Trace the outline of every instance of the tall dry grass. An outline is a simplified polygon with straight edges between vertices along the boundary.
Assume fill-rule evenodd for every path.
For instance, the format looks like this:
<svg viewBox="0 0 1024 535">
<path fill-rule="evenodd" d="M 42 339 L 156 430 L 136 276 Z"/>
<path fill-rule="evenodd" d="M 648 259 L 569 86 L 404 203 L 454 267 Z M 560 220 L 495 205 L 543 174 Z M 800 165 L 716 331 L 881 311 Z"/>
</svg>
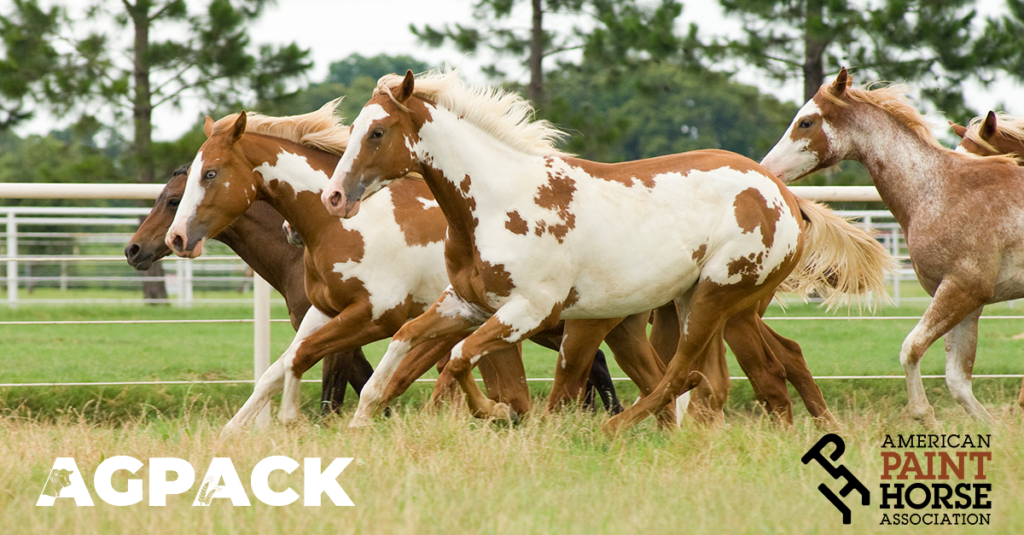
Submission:
<svg viewBox="0 0 1024 535">
<path fill-rule="evenodd" d="M 1024 428 L 1017 413 L 1004 410 L 991 430 L 954 410 L 938 411 L 946 433 L 992 433 L 993 458 L 988 469 L 992 490 L 991 526 L 973 528 L 886 528 L 877 526 L 882 513 L 877 509 L 881 443 L 886 434 L 925 432 L 900 414 L 899 403 L 883 399 L 852 402 L 856 412 L 837 406 L 848 451 L 841 459 L 874 493 L 871 508 L 855 507 L 853 494 L 844 500 L 854 508 L 854 525 L 843 527 L 838 513 L 815 489 L 823 482 L 838 491 L 839 487 L 820 467 L 800 464 L 799 457 L 824 433 L 803 419 L 792 430 L 780 429 L 768 418 L 732 414 L 721 430 L 690 426 L 674 431 L 659 430 L 649 421 L 619 438 L 607 439 L 598 432 L 607 416 L 578 412 L 532 418 L 514 429 L 471 419 L 462 409 L 425 412 L 405 406 L 370 429 L 353 432 L 343 426 L 347 418 L 303 423 L 287 429 L 278 425 L 226 441 L 218 436 L 227 416 L 219 410 L 198 407 L 181 419 L 143 418 L 101 424 L 72 414 L 42 420 L 13 414 L 0 418 L 0 512 L 4 533 L 444 533 L 827 533 L 1024 532 Z M 148 491 L 142 504 L 120 508 L 101 503 L 93 490 L 96 507 L 78 507 L 63 498 L 51 509 L 34 506 L 56 456 L 74 456 L 92 492 L 92 474 L 104 458 L 126 454 L 146 462 L 153 457 L 179 457 L 190 461 L 200 482 L 213 456 L 231 457 L 254 505 L 236 508 L 219 499 L 209 508 L 191 507 L 199 484 L 181 496 L 170 496 L 166 507 L 148 507 Z M 256 462 L 271 455 L 307 458 L 356 457 L 338 479 L 356 507 L 267 506 L 256 501 L 249 488 L 248 476 Z M 301 469 L 290 476 L 276 471 L 270 486 L 280 491 L 287 485 L 302 493 Z M 114 488 L 125 489 L 128 473 L 119 471 Z M 148 478 L 145 467 L 135 477 Z"/>
</svg>

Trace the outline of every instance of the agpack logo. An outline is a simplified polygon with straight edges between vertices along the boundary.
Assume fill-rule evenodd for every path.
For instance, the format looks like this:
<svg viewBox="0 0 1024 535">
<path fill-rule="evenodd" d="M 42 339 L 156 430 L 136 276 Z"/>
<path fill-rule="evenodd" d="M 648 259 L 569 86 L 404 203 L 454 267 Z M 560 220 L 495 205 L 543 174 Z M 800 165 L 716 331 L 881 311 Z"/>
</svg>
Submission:
<svg viewBox="0 0 1024 535">
<path fill-rule="evenodd" d="M 303 458 L 303 506 L 320 506 L 324 494 L 335 506 L 354 506 L 353 502 L 337 481 L 338 476 L 351 462 L 353 458 L 334 458 L 324 470 L 320 458 Z M 127 490 L 116 490 L 111 482 L 116 471 L 125 470 L 134 476 L 145 464 L 131 456 L 115 456 L 105 460 L 97 466 L 92 480 L 95 493 L 103 502 L 117 506 L 127 506 L 141 503 L 144 498 L 143 478 L 128 479 Z M 165 506 L 167 496 L 183 494 L 193 488 L 195 481 L 195 471 L 188 461 L 178 458 L 150 458 L 148 472 L 148 493 L 150 506 Z M 208 506 L 216 499 L 227 499 L 235 506 L 251 506 L 250 499 L 230 458 L 219 457 L 212 459 L 193 502 L 192 506 Z M 94 506 L 93 497 L 74 458 L 62 457 L 56 459 L 37 501 L 37 506 L 52 506 L 61 498 L 71 499 L 78 506 Z M 278 470 L 291 474 L 299 468 L 299 462 L 284 456 L 273 456 L 264 459 L 255 465 L 249 477 L 250 487 L 257 500 L 270 506 L 285 506 L 297 502 L 300 496 L 291 486 L 279 491 L 271 489 L 269 482 L 270 474 Z"/>
</svg>

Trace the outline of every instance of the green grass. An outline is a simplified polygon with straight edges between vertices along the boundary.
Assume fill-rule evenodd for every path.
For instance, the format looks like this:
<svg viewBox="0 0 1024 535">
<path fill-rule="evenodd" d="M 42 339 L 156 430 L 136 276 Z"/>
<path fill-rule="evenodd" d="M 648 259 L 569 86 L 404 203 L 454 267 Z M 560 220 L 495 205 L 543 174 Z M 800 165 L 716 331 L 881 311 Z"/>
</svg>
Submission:
<svg viewBox="0 0 1024 535">
<path fill-rule="evenodd" d="M 252 325 L 230 324 L 45 325 L 0 325 L 0 383 L 251 379 L 252 373 Z M 892 375 L 900 379 L 819 381 L 828 401 L 835 403 L 852 391 L 866 397 L 883 395 L 906 396 L 898 354 L 904 337 L 914 326 L 916 319 L 880 321 L 851 319 L 808 321 L 774 320 L 770 317 L 836 317 L 866 315 L 920 317 L 925 305 L 917 302 L 899 307 L 881 306 L 874 311 L 851 309 L 830 313 L 814 306 L 801 304 L 770 308 L 768 323 L 781 334 L 799 342 L 814 375 Z M 0 389 L 0 407 L 22 407 L 44 414 L 81 407 L 90 401 L 113 418 L 138 414 L 141 406 L 149 405 L 170 415 L 179 414 L 184 404 L 208 400 L 230 407 L 240 405 L 251 390 L 251 385 L 167 385 L 126 387 L 29 387 Z M 252 318 L 252 310 L 249 304 L 205 304 L 192 307 L 97 304 L 71 305 L 23 305 L 13 310 L 0 305 L 0 321 L 148 320 Z M 1024 331 L 1024 317 L 1019 320 L 981 320 L 976 374 L 1019 374 L 1023 342 L 1013 338 Z M 975 388 L 982 402 L 1011 403 L 1018 381 L 1011 379 L 976 379 Z M 554 353 L 528 342 L 524 347 L 524 360 L 529 377 L 553 377 L 556 362 Z M 748 382 L 734 381 L 729 410 L 756 411 Z M 285 350 L 294 333 L 289 323 L 272 323 L 272 359 Z M 921 366 L 924 374 L 941 375 L 944 369 L 943 346 L 940 341 L 932 346 Z M 926 379 L 930 397 L 941 404 L 950 402 L 942 379 Z M 303 396 L 307 411 L 317 411 L 318 384 L 305 384 Z M 387 340 L 365 347 L 366 356 L 376 365 L 386 349 Z M 986 315 L 1023 314 L 1004 303 L 988 307 Z M 638 392 L 630 382 L 617 383 L 622 399 L 634 399 Z M 533 395 L 546 395 L 550 386 L 544 383 L 531 383 Z M 272 318 L 288 318 L 283 304 L 273 306 Z M 730 353 L 728 359 L 732 376 L 744 376 Z M 408 400 L 421 399 L 428 385 L 414 388 Z M 77 295 L 104 298 L 119 293 L 93 291 Z M 306 379 L 318 379 L 321 371 L 319 365 L 306 373 Z M 610 361 L 613 377 L 626 377 L 614 362 Z M 356 402 L 351 391 L 346 403 Z M 252 294 L 225 294 L 246 298 Z"/>
<path fill-rule="evenodd" d="M 416 386 L 397 402 L 394 415 L 358 433 L 345 427 L 357 400 L 350 394 L 340 416 L 323 419 L 316 413 L 319 384 L 304 384 L 305 417 L 291 429 L 275 425 L 230 441 L 218 437 L 220 429 L 251 392 L 251 385 L 0 388 L 0 511 L 5 533 L 234 533 L 784 533 L 1019 533 L 1024 531 L 1024 430 L 1015 402 L 1018 380 L 976 379 L 975 391 L 998 420 L 991 428 L 969 419 L 949 397 L 942 379 L 926 380 L 926 388 L 945 433 L 992 433 L 992 526 L 880 528 L 881 511 L 877 507 L 883 436 L 926 432 L 903 414 L 906 387 L 901 379 L 819 381 L 848 445 L 841 461 L 874 491 L 871 508 L 854 508 L 854 525 L 843 527 L 836 511 L 816 490 L 819 482 L 840 489 L 820 467 L 802 465 L 798 458 L 822 435 L 797 402 L 795 429 L 779 429 L 755 404 L 747 381 L 734 381 L 723 429 L 706 429 L 689 424 L 677 431 L 659 430 L 651 419 L 614 440 L 598 432 L 607 415 L 573 411 L 555 415 L 532 415 L 514 429 L 472 419 L 461 406 L 424 411 L 430 385 Z M 0 382 L 250 379 L 253 328 L 249 324 L 177 325 L 0 326 Z M 208 508 L 191 508 L 197 488 L 170 499 L 167 507 L 134 506 L 118 508 L 102 504 L 80 509 L 62 500 L 53 508 L 33 507 L 56 456 L 74 456 L 92 490 L 92 474 L 104 457 L 181 457 L 193 463 L 200 481 L 212 457 L 230 457 L 248 491 L 251 467 L 268 456 L 357 458 L 338 480 L 356 503 L 355 508 L 285 506 L 234 507 L 220 502 Z M 916 321 L 817 320 L 773 322 L 773 328 L 799 341 L 815 375 L 902 375 L 898 362 L 899 345 Z M 206 305 L 190 308 L 113 305 L 24 305 L 13 311 L 0 306 L 0 321 L 250 318 L 249 305 Z M 1022 319 L 982 321 L 977 373 L 1020 373 Z M 525 351 L 525 365 L 531 377 L 552 377 L 555 354 L 531 345 Z M 273 326 L 273 352 L 278 355 L 292 339 L 291 326 L 285 323 Z M 824 316 L 826 311 L 795 304 L 784 311 L 773 307 L 768 316 Z M 920 316 L 923 304 L 878 308 L 876 316 Z M 274 488 L 303 490 L 301 473 L 275 475 Z M 924 373 L 941 373 L 944 361 L 940 342 L 924 361 Z M 547 384 L 531 383 L 536 405 L 542 406 Z M 387 347 L 383 340 L 365 350 L 375 363 Z M 630 383 L 618 383 L 623 400 L 635 400 L 636 390 Z M 115 476 L 115 489 L 125 489 L 128 473 Z M 988 314 L 1018 313 L 1001 304 Z M 286 318 L 284 307 L 275 306 L 272 317 Z M 732 375 L 742 375 L 730 356 Z M 147 479 L 147 467 L 134 477 Z M 306 377 L 319 377 L 316 367 Z"/>
</svg>

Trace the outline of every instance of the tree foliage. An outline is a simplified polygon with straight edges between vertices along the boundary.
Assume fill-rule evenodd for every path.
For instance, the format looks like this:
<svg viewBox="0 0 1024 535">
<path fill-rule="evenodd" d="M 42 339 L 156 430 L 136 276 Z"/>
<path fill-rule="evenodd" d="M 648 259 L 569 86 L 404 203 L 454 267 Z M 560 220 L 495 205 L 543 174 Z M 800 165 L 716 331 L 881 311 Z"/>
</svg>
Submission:
<svg viewBox="0 0 1024 535">
<path fill-rule="evenodd" d="M 719 0 L 727 15 L 741 18 L 745 35 L 739 39 L 719 40 L 713 47 L 718 53 L 738 59 L 745 65 L 756 67 L 770 78 L 777 80 L 800 78 L 804 81 L 804 98 L 808 100 L 824 81 L 827 73 L 835 72 L 842 66 L 851 67 L 861 80 L 908 81 L 921 88 L 923 96 L 952 117 L 958 118 L 971 114 L 964 103 L 962 83 L 992 66 L 989 56 L 982 47 L 979 33 L 972 26 L 976 13 L 971 0 L 884 0 L 875 4 L 846 0 Z"/>
</svg>

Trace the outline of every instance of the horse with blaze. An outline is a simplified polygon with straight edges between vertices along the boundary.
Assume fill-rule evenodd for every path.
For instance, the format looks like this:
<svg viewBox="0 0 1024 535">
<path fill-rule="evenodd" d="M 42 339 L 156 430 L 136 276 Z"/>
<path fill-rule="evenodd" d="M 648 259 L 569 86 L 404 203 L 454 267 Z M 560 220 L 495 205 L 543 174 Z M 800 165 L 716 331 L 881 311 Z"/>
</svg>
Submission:
<svg viewBox="0 0 1024 535">
<path fill-rule="evenodd" d="M 430 340 L 455 333 L 473 332 L 453 348 L 449 367 L 466 394 L 471 411 L 478 417 L 510 419 L 509 408 L 485 398 L 472 378 L 471 369 L 477 362 L 565 319 L 623 318 L 674 301 L 680 313 L 680 334 L 674 358 L 653 391 L 604 425 L 611 434 L 664 409 L 669 402 L 699 383 L 705 362 L 724 353 L 723 331 L 730 318 L 756 331 L 760 308 L 791 273 L 826 280 L 840 260 L 818 262 L 815 274 L 805 271 L 803 249 L 816 250 L 820 244 L 808 243 L 799 201 L 779 180 L 754 161 L 726 151 L 706 150 L 617 164 L 603 164 L 575 158 L 556 150 L 553 144 L 562 134 L 543 121 L 529 121 L 530 106 L 518 96 L 491 89 L 467 88 L 452 72 L 415 77 L 408 71 L 404 77 L 382 77 L 374 94 L 352 125 L 352 139 L 321 198 L 332 214 L 350 219 L 387 184 L 414 171 L 424 178 L 449 224 L 444 251 L 451 285 L 425 313 L 403 326 L 393 337 L 384 358 L 362 392 L 352 426 L 367 425 L 384 401 L 383 391 L 400 363 Z"/>
<path fill-rule="evenodd" d="M 900 86 L 868 90 L 852 88 L 852 79 L 844 67 L 831 84 L 824 84 L 797 114 L 784 136 L 762 161 L 763 166 L 787 183 L 845 160 L 857 160 L 867 168 L 880 195 L 904 231 L 911 261 L 922 286 L 934 299 L 902 345 L 899 358 L 905 372 L 909 396 L 909 414 L 935 426 L 934 412 L 925 395 L 919 365 L 927 349 L 940 337 L 945 336 L 947 386 L 955 400 L 971 415 L 990 421 L 991 416 L 974 396 L 971 382 L 977 348 L 978 320 L 986 304 L 1024 297 L 1024 171 L 1006 156 L 982 157 L 941 147 L 922 115 L 908 103 Z"/>
</svg>

